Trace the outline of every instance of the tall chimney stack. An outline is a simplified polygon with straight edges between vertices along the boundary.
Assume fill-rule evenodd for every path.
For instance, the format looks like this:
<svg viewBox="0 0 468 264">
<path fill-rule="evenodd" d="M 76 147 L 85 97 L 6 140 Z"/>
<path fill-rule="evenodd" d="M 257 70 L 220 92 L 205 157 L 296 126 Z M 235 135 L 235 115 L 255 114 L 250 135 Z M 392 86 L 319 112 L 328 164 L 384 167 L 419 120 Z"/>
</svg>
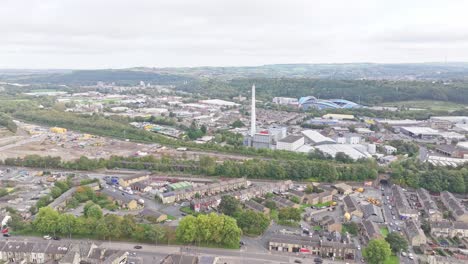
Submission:
<svg viewBox="0 0 468 264">
<path fill-rule="evenodd" d="M 256 107 L 255 102 L 256 104 L 255 93 L 255 84 L 253 84 L 252 87 L 252 98 L 251 115 L 251 129 L 250 133 L 252 137 L 255 135 L 256 131 Z"/>
</svg>

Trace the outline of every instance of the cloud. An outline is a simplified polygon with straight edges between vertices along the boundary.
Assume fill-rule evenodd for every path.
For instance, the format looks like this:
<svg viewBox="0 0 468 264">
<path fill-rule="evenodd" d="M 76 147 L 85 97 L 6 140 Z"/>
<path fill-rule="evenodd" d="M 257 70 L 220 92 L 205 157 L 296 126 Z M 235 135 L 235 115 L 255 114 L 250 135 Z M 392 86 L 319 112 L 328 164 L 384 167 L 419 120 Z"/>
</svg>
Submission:
<svg viewBox="0 0 468 264">
<path fill-rule="evenodd" d="M 170 0 L 3 0 L 0 9 L 0 68 L 108 68 L 142 66 L 254 65 L 271 63 L 320 62 L 350 62 L 373 61 L 377 62 L 430 61 L 440 57 L 443 47 L 454 46 L 459 59 L 468 60 L 468 47 L 465 52 L 467 31 L 464 11 L 468 9 L 468 4 L 458 0 L 447 1 L 359 0 L 298 0 L 282 1 L 260 0 Z M 418 53 L 414 52 L 415 48 L 422 48 Z"/>
</svg>

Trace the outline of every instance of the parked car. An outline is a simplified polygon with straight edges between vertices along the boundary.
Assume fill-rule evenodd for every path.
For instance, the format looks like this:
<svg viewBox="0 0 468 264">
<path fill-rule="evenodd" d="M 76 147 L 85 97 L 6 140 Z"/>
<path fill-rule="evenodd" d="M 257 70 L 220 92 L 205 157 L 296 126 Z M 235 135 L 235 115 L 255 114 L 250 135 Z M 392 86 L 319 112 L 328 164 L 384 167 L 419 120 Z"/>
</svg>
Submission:
<svg viewBox="0 0 468 264">
<path fill-rule="evenodd" d="M 42 237 L 46 240 L 48 240 L 52 239 L 52 237 L 48 235 L 46 235 Z"/>
<path fill-rule="evenodd" d="M 401 255 L 404 257 L 408 256 L 407 255 L 407 253 L 403 251 L 402 250 Z"/>
<path fill-rule="evenodd" d="M 134 249 L 142 249 L 142 246 L 138 245 L 134 246 Z"/>
<path fill-rule="evenodd" d="M 4 237 L 10 237 L 10 234 L 8 233 L 3 234 Z"/>
</svg>

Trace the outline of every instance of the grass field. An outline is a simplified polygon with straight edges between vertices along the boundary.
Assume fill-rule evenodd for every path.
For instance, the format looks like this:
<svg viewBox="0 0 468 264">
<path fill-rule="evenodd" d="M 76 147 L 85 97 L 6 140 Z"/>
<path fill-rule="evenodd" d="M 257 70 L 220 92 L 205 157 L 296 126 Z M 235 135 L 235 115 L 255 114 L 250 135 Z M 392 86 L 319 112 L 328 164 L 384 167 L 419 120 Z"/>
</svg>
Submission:
<svg viewBox="0 0 468 264">
<path fill-rule="evenodd" d="M 392 255 L 391 257 L 384 262 L 384 264 L 399 264 L 399 259 L 396 255 Z"/>
<path fill-rule="evenodd" d="M 462 109 L 466 107 L 465 105 L 451 102 L 444 101 L 428 100 L 415 100 L 411 101 L 406 101 L 390 102 L 382 104 L 384 106 L 403 107 L 401 106 L 412 108 L 418 108 L 434 110 L 447 111 L 452 111 Z"/>
<path fill-rule="evenodd" d="M 379 229 L 381 230 L 380 231 L 383 237 L 386 238 L 389 233 L 388 229 L 386 228 L 388 227 L 383 227 Z"/>
</svg>

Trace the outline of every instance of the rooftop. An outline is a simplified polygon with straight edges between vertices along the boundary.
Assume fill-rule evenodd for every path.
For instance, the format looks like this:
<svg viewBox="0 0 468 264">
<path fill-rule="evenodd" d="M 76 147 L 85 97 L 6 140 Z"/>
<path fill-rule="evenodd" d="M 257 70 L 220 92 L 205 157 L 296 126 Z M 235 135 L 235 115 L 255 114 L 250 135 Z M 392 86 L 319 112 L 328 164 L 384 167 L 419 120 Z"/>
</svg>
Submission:
<svg viewBox="0 0 468 264">
<path fill-rule="evenodd" d="M 291 143 L 293 143 L 302 139 L 303 137 L 304 136 L 290 135 L 280 140 L 278 140 L 278 142 Z"/>
</svg>

